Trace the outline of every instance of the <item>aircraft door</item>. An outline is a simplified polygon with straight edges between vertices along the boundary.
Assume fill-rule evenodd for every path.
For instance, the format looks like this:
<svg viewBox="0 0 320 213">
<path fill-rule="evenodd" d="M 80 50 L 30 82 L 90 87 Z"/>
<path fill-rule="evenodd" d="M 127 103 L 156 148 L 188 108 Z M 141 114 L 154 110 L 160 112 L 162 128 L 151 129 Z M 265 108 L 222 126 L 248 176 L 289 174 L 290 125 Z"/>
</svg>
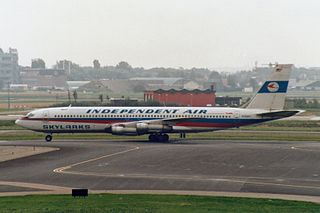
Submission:
<svg viewBox="0 0 320 213">
<path fill-rule="evenodd" d="M 234 115 L 234 125 L 235 127 L 239 127 L 240 125 L 240 113 L 239 112 L 235 112 Z"/>
<path fill-rule="evenodd" d="M 47 110 L 43 111 L 43 120 L 44 122 L 48 122 L 49 116 L 49 112 L 50 111 Z"/>
</svg>

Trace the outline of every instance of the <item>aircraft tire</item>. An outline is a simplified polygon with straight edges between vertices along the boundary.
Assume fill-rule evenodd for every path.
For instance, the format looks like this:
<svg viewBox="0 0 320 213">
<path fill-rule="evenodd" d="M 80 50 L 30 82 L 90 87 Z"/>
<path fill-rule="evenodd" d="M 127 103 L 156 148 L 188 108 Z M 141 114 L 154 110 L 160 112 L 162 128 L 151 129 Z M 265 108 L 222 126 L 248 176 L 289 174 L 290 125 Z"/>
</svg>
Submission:
<svg viewBox="0 0 320 213">
<path fill-rule="evenodd" d="M 169 135 L 167 134 L 163 134 L 162 136 L 164 141 L 162 142 L 168 142 L 169 140 Z"/>
<path fill-rule="evenodd" d="M 51 142 L 52 140 L 52 135 L 47 135 L 45 138 L 46 142 Z"/>
<path fill-rule="evenodd" d="M 169 141 L 169 137 L 168 134 L 150 134 L 149 137 L 149 141 L 152 142 L 167 142 Z"/>
<path fill-rule="evenodd" d="M 157 136 L 154 134 L 150 134 L 149 137 L 149 141 L 152 142 L 156 142 L 157 140 Z"/>
<path fill-rule="evenodd" d="M 160 142 L 168 142 L 169 140 L 169 136 L 166 134 L 162 134 L 157 136 L 157 141 Z"/>
</svg>

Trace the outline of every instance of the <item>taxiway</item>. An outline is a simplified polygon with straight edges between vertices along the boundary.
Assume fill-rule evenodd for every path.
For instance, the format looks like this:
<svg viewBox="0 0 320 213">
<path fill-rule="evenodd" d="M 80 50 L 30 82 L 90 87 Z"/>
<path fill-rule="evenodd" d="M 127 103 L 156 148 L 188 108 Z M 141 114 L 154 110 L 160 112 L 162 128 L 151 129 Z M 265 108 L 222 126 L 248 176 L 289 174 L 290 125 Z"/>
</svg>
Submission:
<svg viewBox="0 0 320 213">
<path fill-rule="evenodd" d="M 244 193 L 263 193 L 316 196 L 320 196 L 320 143 L 316 142 L 264 141 L 250 142 L 232 141 L 186 140 L 175 144 L 159 143 L 152 143 L 136 140 L 95 140 L 91 141 L 87 140 L 78 141 L 66 140 L 58 140 L 51 143 L 47 143 L 40 141 L 30 141 L 0 142 L 0 146 L 11 146 L 15 145 L 51 147 L 60 149 L 55 151 L 13 160 L 0 163 L 0 192 L 10 192 L 29 191 L 33 188 L 37 191 L 42 190 L 41 187 L 32 187 L 32 184 L 39 184 L 64 188 L 87 188 L 91 190 L 154 190 L 191 191 Z M 26 183 L 22 186 L 14 183 Z"/>
</svg>

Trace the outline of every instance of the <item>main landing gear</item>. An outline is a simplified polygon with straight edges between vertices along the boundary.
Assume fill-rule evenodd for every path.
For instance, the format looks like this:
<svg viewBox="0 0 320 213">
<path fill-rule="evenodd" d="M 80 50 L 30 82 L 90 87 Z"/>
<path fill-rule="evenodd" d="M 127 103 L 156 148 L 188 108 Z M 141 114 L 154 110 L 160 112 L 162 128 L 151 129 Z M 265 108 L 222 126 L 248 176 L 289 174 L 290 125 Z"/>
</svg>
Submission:
<svg viewBox="0 0 320 213">
<path fill-rule="evenodd" d="M 186 133 L 180 133 L 180 138 L 186 138 Z"/>
<path fill-rule="evenodd" d="M 149 141 L 152 142 L 168 142 L 169 140 L 169 135 L 167 134 L 150 134 L 149 137 Z"/>
<path fill-rule="evenodd" d="M 51 142 L 53 137 L 52 136 L 51 134 L 47 135 L 45 138 L 46 142 Z"/>
</svg>

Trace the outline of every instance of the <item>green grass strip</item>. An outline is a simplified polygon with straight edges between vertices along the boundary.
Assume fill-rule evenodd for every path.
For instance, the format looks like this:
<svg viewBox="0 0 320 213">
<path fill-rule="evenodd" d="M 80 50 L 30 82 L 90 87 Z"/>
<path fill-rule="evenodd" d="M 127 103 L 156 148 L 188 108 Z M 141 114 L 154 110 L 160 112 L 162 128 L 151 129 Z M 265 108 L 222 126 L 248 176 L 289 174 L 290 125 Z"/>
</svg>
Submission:
<svg viewBox="0 0 320 213">
<path fill-rule="evenodd" d="M 240 212 L 250 213 L 257 212 L 278 212 L 287 213 L 320 212 L 320 205 L 315 203 L 269 199 L 240 198 L 226 197 L 197 196 L 161 195 L 126 195 L 104 194 L 95 194 L 85 198 L 74 198 L 69 195 L 35 195 L 16 197 L 0 197 L 0 211 L 4 213 L 26 212 L 30 213 L 67 212 L 110 212 L 123 213 L 128 212 L 133 213 L 138 212 L 142 212 L 146 213 L 151 212 L 165 212 L 176 213 L 181 212 L 185 213 L 200 212 Z"/>
</svg>

